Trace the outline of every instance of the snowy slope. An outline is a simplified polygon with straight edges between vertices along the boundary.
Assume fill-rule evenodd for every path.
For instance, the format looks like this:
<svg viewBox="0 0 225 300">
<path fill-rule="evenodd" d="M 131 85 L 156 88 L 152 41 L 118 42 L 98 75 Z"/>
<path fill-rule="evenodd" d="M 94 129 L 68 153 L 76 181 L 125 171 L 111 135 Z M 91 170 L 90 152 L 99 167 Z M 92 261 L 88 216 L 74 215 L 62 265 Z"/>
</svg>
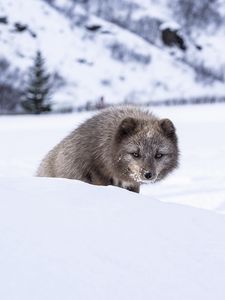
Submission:
<svg viewBox="0 0 225 300">
<path fill-rule="evenodd" d="M 37 49 L 41 50 L 45 56 L 48 67 L 51 72 L 57 72 L 65 81 L 65 85 L 56 91 L 52 102 L 76 106 L 90 101 L 95 102 L 103 96 L 107 102 L 140 101 L 158 100 L 172 98 L 205 95 L 224 95 L 224 85 L 219 82 L 206 86 L 202 83 L 195 81 L 195 74 L 192 68 L 178 61 L 166 51 L 148 43 L 136 35 L 90 15 L 86 24 L 101 24 L 102 30 L 97 33 L 91 33 L 86 30 L 85 25 L 75 25 L 61 12 L 53 8 L 41 0 L 5 0 L 0 2 L 1 15 L 8 17 L 8 24 L 0 24 L 0 57 L 6 58 L 14 67 L 18 67 L 22 73 L 20 77 L 24 80 L 28 67 L 32 65 L 32 60 Z M 131 59 L 123 63 L 113 58 L 110 50 L 115 44 L 124 45 L 126 50 L 142 56 L 150 62 L 144 64 Z M 17 22 L 28 25 L 29 30 L 19 33 L 14 30 L 14 24 Z M 31 33 L 37 36 L 33 37 Z"/>
<path fill-rule="evenodd" d="M 1 197 L 0 202 L 0 279 L 1 285 L 0 300 L 60 299 L 95 300 L 106 299 L 110 300 L 139 299 L 175 300 L 224 299 L 225 293 L 224 279 L 225 275 L 225 217 L 218 214 L 177 205 L 164 203 L 117 188 L 109 187 L 97 187 L 70 180 L 37 178 L 9 179 L 0 178 Z"/>
<path fill-rule="evenodd" d="M 185 52 L 177 51 L 176 47 L 171 48 L 165 47 L 163 50 L 173 54 L 175 59 L 180 59 L 193 66 L 197 71 L 197 66 L 201 67 L 210 73 L 210 72 L 223 81 L 224 81 L 225 75 L 224 71 L 225 65 L 224 49 L 225 45 L 225 28 L 224 23 L 225 9 L 225 5 L 224 1 L 214 1 L 214 9 L 218 12 L 221 17 L 221 21 L 216 24 L 210 21 L 210 12 L 209 8 L 207 19 L 205 16 L 205 26 L 201 27 L 196 26 L 183 22 L 182 24 L 182 17 L 177 15 L 176 8 L 176 1 L 164 0 L 155 1 L 153 0 L 144 0 L 140 1 L 136 0 L 131 0 L 138 5 L 138 9 L 134 13 L 133 19 L 138 19 L 146 17 L 152 17 L 163 22 L 164 29 L 168 26 L 172 29 L 178 29 L 185 42 L 187 48 Z M 199 19 L 204 18 L 200 15 L 205 12 L 200 8 L 202 4 L 198 5 L 196 1 L 191 0 L 186 3 L 186 9 L 189 3 L 189 14 L 197 14 Z M 210 1 L 206 0 L 207 1 L 202 1 L 205 5 L 205 9 L 207 12 L 207 2 L 210 7 Z M 200 50 L 195 46 L 200 46 Z M 185 3 L 183 3 L 184 9 L 185 7 Z"/>
</svg>

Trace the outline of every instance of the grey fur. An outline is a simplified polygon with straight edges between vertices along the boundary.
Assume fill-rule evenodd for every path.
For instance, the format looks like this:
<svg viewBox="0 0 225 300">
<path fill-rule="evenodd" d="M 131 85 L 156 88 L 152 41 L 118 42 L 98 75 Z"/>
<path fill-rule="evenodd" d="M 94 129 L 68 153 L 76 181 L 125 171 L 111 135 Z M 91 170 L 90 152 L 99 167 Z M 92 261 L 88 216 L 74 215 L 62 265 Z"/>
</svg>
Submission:
<svg viewBox="0 0 225 300">
<path fill-rule="evenodd" d="M 114 185 L 122 187 L 135 192 L 139 192 L 140 184 L 147 182 L 154 182 L 162 179 L 174 169 L 178 166 L 178 153 L 177 138 L 174 125 L 170 120 L 166 119 L 160 120 L 150 113 L 134 107 L 128 106 L 121 106 L 104 110 L 86 121 L 76 129 L 52 149 L 42 161 L 36 176 L 49 177 L 57 177 L 75 179 L 97 185 Z M 151 174 L 151 180 L 146 180 L 145 175 L 150 172 Z M 156 155 L 164 154 L 161 158 L 157 158 Z"/>
</svg>

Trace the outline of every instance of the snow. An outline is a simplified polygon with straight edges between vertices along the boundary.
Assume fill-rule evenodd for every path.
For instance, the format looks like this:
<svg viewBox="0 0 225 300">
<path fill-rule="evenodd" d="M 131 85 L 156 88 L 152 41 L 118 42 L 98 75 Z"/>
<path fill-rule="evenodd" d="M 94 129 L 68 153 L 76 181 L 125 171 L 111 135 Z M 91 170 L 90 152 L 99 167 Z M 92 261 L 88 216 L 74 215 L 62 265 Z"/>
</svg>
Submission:
<svg viewBox="0 0 225 300">
<path fill-rule="evenodd" d="M 152 111 L 159 116 L 171 118 L 177 127 L 181 152 L 180 168 L 163 182 L 142 187 L 140 195 L 113 186 L 103 187 L 89 185 L 75 180 L 32 177 L 38 165 L 47 151 L 78 125 L 94 113 L 33 116 L 0 117 L 0 246 L 0 300 L 33 299 L 77 299 L 82 300 L 119 299 L 171 299 L 175 300 L 224 299 L 225 291 L 224 281 L 225 275 L 225 215 L 225 160 L 224 156 L 225 144 L 223 139 L 225 122 L 225 105 L 210 105 L 158 108 Z"/>
<path fill-rule="evenodd" d="M 96 187 L 75 181 L 62 179 L 25 178 L 1 178 L 0 183 L 1 192 L 0 209 L 0 279 L 1 283 L 0 298 L 4 300 L 31 299 L 97 299 L 136 299 L 185 299 L 224 299 L 225 289 L 224 283 L 225 269 L 225 243 L 224 239 L 225 229 L 224 216 L 203 210 L 172 204 L 167 204 L 114 187 Z"/>
<path fill-rule="evenodd" d="M 26 78 L 27 70 L 31 65 L 36 50 L 41 50 L 46 60 L 47 66 L 50 72 L 57 72 L 65 81 L 65 85 L 56 92 L 52 100 L 56 107 L 69 106 L 76 107 L 89 101 L 96 102 L 103 96 L 106 102 L 113 103 L 123 102 L 124 100 L 144 102 L 173 98 L 212 95 L 224 95 L 224 84 L 215 80 L 214 84 L 207 85 L 196 81 L 193 69 L 165 50 L 148 43 L 138 36 L 128 31 L 94 16 L 90 16 L 86 23 L 94 22 L 102 25 L 102 30 L 107 30 L 109 34 L 97 33 L 91 33 L 86 30 L 85 24 L 78 26 L 62 13 L 40 0 L 36 1 L 14 0 L 5 0 L 0 3 L 1 14 L 8 17 L 9 24 L 1 26 L 0 44 L 1 52 L 1 57 L 5 57 L 11 64 L 22 72 L 21 78 Z M 139 54 L 150 56 L 150 64 L 143 64 L 132 60 L 125 63 L 113 59 L 109 47 L 116 43 L 124 45 L 131 51 L 135 51 Z M 27 31 L 19 33 L 14 32 L 14 22 L 18 22 L 28 25 L 30 30 L 36 34 L 36 39 Z M 162 12 L 155 2 L 151 7 L 151 14 Z M 210 57 L 214 57 L 213 50 L 207 49 Z M 64 8 L 66 1 L 56 2 Z M 167 15 L 166 23 L 171 21 Z M 148 4 L 144 1 L 143 8 Z"/>
<path fill-rule="evenodd" d="M 225 104 L 217 105 L 183 106 L 175 107 L 163 107 L 151 109 L 155 114 L 161 118 L 168 117 L 173 121 L 177 129 L 181 152 L 180 163 L 180 167 L 163 182 L 151 185 L 144 185 L 141 190 L 142 194 L 154 196 L 154 197 L 163 201 L 175 202 L 203 208 L 217 210 L 225 212 L 225 159 L 224 155 L 225 149 L 225 144 L 223 139 L 225 124 Z M 57 143 L 83 121 L 94 113 L 82 113 L 78 114 L 33 116 L 0 117 L 0 134 L 1 138 L 0 157 L 0 176 L 29 177 L 35 173 L 39 163 L 45 154 Z"/>
<path fill-rule="evenodd" d="M 169 29 L 174 30 L 175 30 L 175 31 L 180 29 L 180 25 L 175 22 L 166 22 L 164 23 L 160 26 L 161 31 L 162 30 Z"/>
</svg>

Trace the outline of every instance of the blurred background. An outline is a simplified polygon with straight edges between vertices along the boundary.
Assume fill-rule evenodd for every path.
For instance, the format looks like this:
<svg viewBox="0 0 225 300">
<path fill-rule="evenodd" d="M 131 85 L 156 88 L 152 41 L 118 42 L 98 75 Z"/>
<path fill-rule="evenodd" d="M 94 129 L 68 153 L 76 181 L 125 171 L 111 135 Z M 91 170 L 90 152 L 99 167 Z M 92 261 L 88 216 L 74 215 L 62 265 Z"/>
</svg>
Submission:
<svg viewBox="0 0 225 300">
<path fill-rule="evenodd" d="M 193 103 L 225 102 L 225 20 L 225 0 L 173 0 L 9 0 L 0 0 L 0 114 L 56 112 L 67 112 L 96 109 L 117 103 L 132 103 L 146 105 L 167 105 Z"/>
<path fill-rule="evenodd" d="M 38 165 L 45 154 L 67 134 L 97 110 L 116 104 L 133 104 L 146 107 L 158 116 L 171 118 L 177 129 L 181 151 L 180 168 L 164 182 L 143 187 L 141 192 L 148 195 L 154 195 L 161 200 L 183 203 L 204 208 L 225 210 L 225 144 L 224 140 L 225 120 L 225 46 L 225 0 L 219 0 L 82 0 L 0 0 L 0 176 L 20 177 L 34 175 Z"/>
</svg>

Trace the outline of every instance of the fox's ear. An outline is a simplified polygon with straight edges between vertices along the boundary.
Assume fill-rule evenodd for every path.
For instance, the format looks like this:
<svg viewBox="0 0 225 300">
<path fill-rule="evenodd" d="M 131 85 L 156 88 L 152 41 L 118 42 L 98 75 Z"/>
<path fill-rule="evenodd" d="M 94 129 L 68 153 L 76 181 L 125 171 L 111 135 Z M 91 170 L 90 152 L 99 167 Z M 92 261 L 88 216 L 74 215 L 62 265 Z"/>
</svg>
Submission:
<svg viewBox="0 0 225 300">
<path fill-rule="evenodd" d="M 167 119 L 163 119 L 159 121 L 160 126 L 163 131 L 164 132 L 166 136 L 171 137 L 173 137 L 175 134 L 176 129 L 171 120 Z"/>
<path fill-rule="evenodd" d="M 121 122 L 118 128 L 116 137 L 117 141 L 120 141 L 125 137 L 129 136 L 133 134 L 137 131 L 138 124 L 138 120 L 134 118 L 130 117 L 127 117 Z"/>
</svg>

